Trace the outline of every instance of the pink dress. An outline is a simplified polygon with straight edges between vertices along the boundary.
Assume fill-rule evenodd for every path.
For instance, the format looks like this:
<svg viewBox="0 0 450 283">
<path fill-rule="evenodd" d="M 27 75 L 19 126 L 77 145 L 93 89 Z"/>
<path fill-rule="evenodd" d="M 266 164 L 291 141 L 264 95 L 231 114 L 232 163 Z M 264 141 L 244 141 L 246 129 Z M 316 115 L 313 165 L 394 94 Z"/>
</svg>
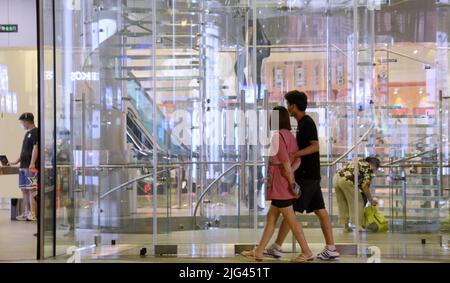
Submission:
<svg viewBox="0 0 450 283">
<path fill-rule="evenodd" d="M 300 166 L 300 158 L 293 160 L 290 159 L 290 154 L 298 151 L 298 147 L 296 139 L 290 131 L 283 129 L 273 135 L 271 144 L 273 156 L 270 159 L 268 185 L 266 198 L 268 201 L 273 200 L 289 200 L 294 199 L 297 197 L 289 187 L 289 182 L 282 174 L 283 167 L 281 163 L 290 160 L 293 172 Z"/>
</svg>

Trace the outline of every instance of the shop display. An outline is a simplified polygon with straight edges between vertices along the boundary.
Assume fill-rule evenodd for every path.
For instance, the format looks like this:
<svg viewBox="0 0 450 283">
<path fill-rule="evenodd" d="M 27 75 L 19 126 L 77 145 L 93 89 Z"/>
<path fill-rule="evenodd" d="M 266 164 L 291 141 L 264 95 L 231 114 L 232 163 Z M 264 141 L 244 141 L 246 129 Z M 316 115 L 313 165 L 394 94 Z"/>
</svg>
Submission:
<svg viewBox="0 0 450 283">
<path fill-rule="evenodd" d="M 279 67 L 278 67 L 274 69 L 274 84 L 275 88 L 282 89 L 284 85 L 284 70 Z"/>
<path fill-rule="evenodd" d="M 337 66 L 336 80 L 336 84 L 339 86 L 345 85 L 344 84 L 344 66 L 341 64 Z"/>
</svg>

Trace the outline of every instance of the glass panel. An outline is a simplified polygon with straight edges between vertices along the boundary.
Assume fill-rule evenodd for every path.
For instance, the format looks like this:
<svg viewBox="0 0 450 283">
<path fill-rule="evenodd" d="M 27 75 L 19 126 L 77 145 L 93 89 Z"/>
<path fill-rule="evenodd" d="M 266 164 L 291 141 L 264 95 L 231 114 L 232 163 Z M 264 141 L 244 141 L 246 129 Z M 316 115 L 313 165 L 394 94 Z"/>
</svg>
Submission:
<svg viewBox="0 0 450 283">
<path fill-rule="evenodd" d="M 381 202 L 380 210 L 390 217 L 392 231 L 407 232 L 427 232 L 436 231 L 439 220 L 439 197 L 438 193 L 440 185 L 437 170 L 438 162 L 437 153 L 439 141 L 438 133 L 439 125 L 437 112 L 438 100 L 436 90 L 435 39 L 432 40 L 421 34 L 419 30 L 413 31 L 407 21 L 409 8 L 416 8 L 417 3 L 409 2 L 401 5 L 401 13 L 388 9 L 376 13 L 376 28 L 377 26 L 375 60 L 377 64 L 375 70 L 377 77 L 376 85 L 377 105 L 388 105 L 377 112 L 376 117 L 379 130 L 375 139 L 374 149 L 383 157 L 383 161 L 389 165 L 379 174 L 374 189 Z M 387 33 L 381 30 L 385 27 L 380 20 L 390 18 L 399 24 L 400 33 L 393 30 Z M 426 25 L 427 33 L 432 33 L 435 28 L 430 25 Z M 424 9 L 426 14 L 433 13 L 435 7 Z M 416 20 L 420 22 L 420 14 Z"/>
<path fill-rule="evenodd" d="M 55 6 L 56 76 L 52 77 L 56 82 L 56 103 L 55 115 L 57 122 L 54 129 L 48 129 L 49 133 L 46 137 L 47 146 L 52 146 L 53 137 L 49 134 L 55 132 L 57 172 L 55 178 L 44 181 L 49 185 L 55 184 L 56 190 L 56 254 L 65 254 L 67 248 L 74 245 L 80 248 L 88 247 L 101 238 L 103 243 L 114 238 L 118 243 L 123 239 L 114 235 L 140 223 L 134 224 L 137 207 L 137 184 L 121 185 L 147 172 L 144 165 L 133 165 L 136 161 L 128 143 L 133 135 L 132 120 L 127 113 L 128 102 L 126 98 L 129 80 L 124 79 L 121 73 L 127 73 L 125 66 L 126 58 L 122 56 L 121 50 L 126 46 L 119 31 L 124 30 L 122 18 L 122 1 L 102 1 L 102 3 L 83 1 L 56 1 Z M 51 103 L 45 105 L 50 108 L 46 110 L 47 124 L 52 125 Z M 149 146 L 149 139 L 145 140 L 142 133 L 141 140 L 137 140 L 138 144 Z M 53 93 L 50 87 L 47 93 Z M 48 87 L 54 86 L 48 82 Z M 53 151 L 47 150 L 48 155 Z"/>
<path fill-rule="evenodd" d="M 234 126 L 243 121 L 240 116 L 247 99 L 250 106 L 251 100 L 245 96 L 243 90 L 248 87 L 245 81 L 238 82 L 238 74 L 243 74 L 244 65 L 250 58 L 241 59 L 236 63 L 236 57 L 247 54 L 248 44 L 243 37 L 247 30 L 245 19 L 249 18 L 250 12 L 235 4 L 229 6 L 205 1 L 194 2 L 172 1 L 168 3 L 158 3 L 156 59 L 155 86 L 155 100 L 162 115 L 158 120 L 168 131 L 170 138 L 161 141 L 162 148 L 170 151 L 161 150 L 158 156 L 158 168 L 163 167 L 176 168 L 165 179 L 158 194 L 158 234 L 170 233 L 170 238 L 162 237 L 158 243 L 201 244 L 234 244 L 239 238 L 239 230 L 232 231 L 228 228 L 244 228 L 251 227 L 250 199 L 247 185 L 248 177 L 247 147 L 234 135 L 246 125 Z M 230 139 L 226 140 L 224 133 L 225 129 L 231 130 Z M 185 132 L 177 132 L 180 128 Z"/>
<path fill-rule="evenodd" d="M 449 242 L 448 233 L 450 230 L 450 205 L 449 201 L 450 191 L 450 172 L 448 167 L 450 155 L 449 136 L 450 138 L 450 128 L 448 122 L 450 117 L 449 82 L 449 60 L 450 54 L 449 50 L 450 16 L 450 8 L 446 5 L 437 5 L 437 21 L 436 44 L 436 59 L 435 61 L 437 65 L 436 78 L 439 106 L 439 118 L 437 121 L 439 126 L 438 130 L 439 140 L 438 159 L 439 165 L 437 172 L 440 180 L 438 194 L 433 195 L 439 200 L 438 206 L 439 210 L 440 229 L 443 235 L 443 239 L 440 244 L 444 247 L 448 249 Z M 426 193 L 430 196 L 430 191 Z"/>
<path fill-rule="evenodd" d="M 54 10 L 53 1 L 46 1 L 40 1 L 40 37 L 41 45 L 39 46 L 40 64 L 39 68 L 40 76 L 40 119 L 41 143 L 40 147 L 41 159 L 41 178 L 42 188 L 40 194 L 41 198 L 40 207 L 41 218 L 40 221 L 40 254 L 41 258 L 47 258 L 55 255 L 55 219 L 54 215 L 55 211 L 55 185 L 54 187 L 55 173 L 54 158 L 55 154 L 54 147 L 55 113 L 54 109 L 55 105 L 54 95 L 55 95 L 54 83 L 55 79 L 54 62 L 54 36 L 53 31 L 54 21 Z"/>
<path fill-rule="evenodd" d="M 322 191 L 335 228 L 341 228 L 350 221 L 357 226 L 365 221 L 359 214 L 344 215 L 340 209 L 333 179 L 338 170 L 368 156 L 378 156 L 383 166 L 372 183 L 371 191 L 379 200 L 378 208 L 387 217 L 392 232 L 436 232 L 448 218 L 448 127 L 442 122 L 448 120 L 448 22 L 447 7 L 426 1 L 404 1 L 393 3 L 378 1 L 130 1 L 109 0 L 105 1 L 56 1 L 55 22 L 56 58 L 49 54 L 46 68 L 52 69 L 53 59 L 57 61 L 55 73 L 45 84 L 47 101 L 56 93 L 56 105 L 46 104 L 47 176 L 53 175 L 51 160 L 56 157 L 56 178 L 45 180 L 48 193 L 45 202 L 56 204 L 57 253 L 62 254 L 68 246 L 88 247 L 99 239 L 104 246 L 111 240 L 133 247 L 130 252 L 156 244 L 180 244 L 188 253 L 203 254 L 204 250 L 192 245 L 250 243 L 258 242 L 268 208 L 265 198 L 266 158 L 261 141 L 254 143 L 251 138 L 264 136 L 268 123 L 264 114 L 276 105 L 285 105 L 284 94 L 293 89 L 305 91 L 310 101 L 308 112 L 318 126 L 322 169 Z M 368 240 L 355 229 L 353 234 L 335 233 L 337 242 L 361 243 L 359 251 L 363 254 Z M 298 216 L 305 228 L 319 228 L 317 216 Z M 322 246 L 323 237 L 309 237 L 310 243 Z M 353 196 L 360 197 L 359 190 L 354 187 Z M 352 203 L 363 209 L 363 202 Z M 52 151 L 53 141 L 58 151 Z M 56 79 L 56 90 L 51 82 Z M 46 244 L 52 240 L 49 233 Z"/>
</svg>

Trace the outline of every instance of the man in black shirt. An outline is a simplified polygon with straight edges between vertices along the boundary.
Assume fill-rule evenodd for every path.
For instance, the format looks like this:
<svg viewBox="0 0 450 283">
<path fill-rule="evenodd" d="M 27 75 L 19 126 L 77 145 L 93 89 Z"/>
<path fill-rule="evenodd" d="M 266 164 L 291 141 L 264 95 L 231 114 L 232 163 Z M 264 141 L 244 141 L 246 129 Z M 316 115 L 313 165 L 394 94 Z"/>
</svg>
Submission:
<svg viewBox="0 0 450 283">
<path fill-rule="evenodd" d="M 30 113 L 23 113 L 19 119 L 21 126 L 26 132 L 22 145 L 21 153 L 19 159 L 15 162 L 11 163 L 11 165 L 15 165 L 20 164 L 19 179 L 19 187 L 22 191 L 24 204 L 24 213 L 15 218 L 20 221 L 35 221 L 36 219 L 35 215 L 36 205 L 33 205 L 33 198 L 37 193 L 37 170 L 39 162 L 38 157 L 38 151 L 39 131 L 34 122 L 34 115 Z"/>
<path fill-rule="evenodd" d="M 326 242 L 326 247 L 317 257 L 322 260 L 333 260 L 337 259 L 341 256 L 337 251 L 334 242 L 331 221 L 328 213 L 326 209 L 320 185 L 321 178 L 320 167 L 320 151 L 317 127 L 312 118 L 305 113 L 308 103 L 307 97 L 305 93 L 297 91 L 293 91 L 286 94 L 285 98 L 288 103 L 288 109 L 291 115 L 298 121 L 297 134 L 297 140 L 299 151 L 292 156 L 296 158 L 301 158 L 301 164 L 295 173 L 295 179 L 302 189 L 301 196 L 294 204 L 294 210 L 301 213 L 305 212 L 310 213 L 314 212 L 319 219 Z M 271 248 L 267 250 L 268 254 L 277 257 L 281 254 L 281 246 L 289 232 L 289 227 L 285 221 L 283 221 L 276 242 Z"/>
</svg>

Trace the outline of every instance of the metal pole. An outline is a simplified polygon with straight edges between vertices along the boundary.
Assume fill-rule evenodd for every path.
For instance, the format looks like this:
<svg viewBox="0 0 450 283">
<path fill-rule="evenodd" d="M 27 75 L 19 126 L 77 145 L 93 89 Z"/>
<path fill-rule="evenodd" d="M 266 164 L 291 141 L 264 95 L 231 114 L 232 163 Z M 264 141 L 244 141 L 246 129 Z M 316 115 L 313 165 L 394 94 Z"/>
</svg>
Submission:
<svg viewBox="0 0 450 283">
<path fill-rule="evenodd" d="M 331 53 L 330 30 L 330 12 L 331 14 L 330 0 L 327 0 L 327 5 L 326 18 L 327 28 L 326 32 L 327 42 L 327 102 L 331 101 L 332 81 L 332 75 L 331 71 L 332 63 Z M 327 124 L 327 158 L 328 162 L 333 162 L 331 161 L 332 141 L 332 130 L 329 124 L 330 120 L 330 105 L 327 105 L 325 113 L 325 120 Z M 332 170 L 331 166 L 327 166 L 328 188 L 328 208 L 331 219 L 332 218 L 333 212 L 333 197 Z"/>
<path fill-rule="evenodd" d="M 182 208 L 182 200 L 181 202 L 182 196 L 182 170 L 183 170 L 181 166 L 180 167 L 177 173 L 178 173 L 177 184 L 177 206 L 179 209 Z"/>
<path fill-rule="evenodd" d="M 392 233 L 394 229 L 394 203 L 393 205 L 394 199 L 394 177 L 391 171 L 390 173 L 391 177 L 389 194 L 390 196 L 390 217 L 391 229 Z"/>
<path fill-rule="evenodd" d="M 444 196 L 443 191 L 444 191 L 443 184 L 443 174 L 444 176 L 443 167 L 443 158 L 444 160 L 443 154 L 444 150 L 443 145 L 444 138 L 443 121 L 443 91 L 439 89 L 439 196 L 442 197 Z"/>
<path fill-rule="evenodd" d="M 357 101 L 359 92 L 358 59 L 358 48 L 359 44 L 358 27 L 358 0 L 353 0 L 353 67 L 353 109 L 353 142 L 356 142 L 357 138 L 358 120 L 358 108 Z M 360 249 L 359 234 L 358 230 L 360 225 L 358 217 L 359 201 L 359 187 L 358 172 L 359 174 L 358 158 L 359 146 L 357 146 L 353 155 L 353 160 L 355 169 L 354 176 L 354 214 L 355 224 L 356 228 L 354 234 L 355 242 L 357 246 L 357 255 L 360 256 Z"/>
<path fill-rule="evenodd" d="M 402 183 L 402 203 L 403 229 L 404 233 L 406 230 L 407 212 L 407 196 L 406 175 L 405 170 L 403 167 L 400 175 L 400 179 Z"/>
<path fill-rule="evenodd" d="M 44 0 L 39 0 L 36 2 L 37 20 L 38 30 L 37 28 L 38 47 L 38 77 L 39 83 L 38 87 L 39 105 L 39 127 L 42 133 L 45 133 L 45 123 L 43 122 L 47 116 L 47 112 L 45 108 L 46 99 L 45 84 L 45 80 L 44 76 L 45 72 L 45 54 L 44 50 L 45 38 L 44 28 L 45 24 L 44 17 Z M 45 178 L 45 158 L 40 158 L 40 169 L 39 176 L 42 188 L 39 192 L 40 196 L 39 201 L 38 218 L 38 232 L 37 259 L 45 259 L 45 239 L 44 234 L 45 230 L 45 219 L 42 208 L 45 208 L 45 200 L 44 193 L 45 187 L 51 185 L 44 182 Z M 41 135 L 41 140 L 39 143 L 39 152 L 44 152 L 46 141 L 46 135 Z M 53 243 L 52 254 L 55 255 L 56 246 Z M 48 19 L 54 27 L 54 16 L 50 19 Z M 52 2 L 52 8 L 55 3 Z M 56 210 L 56 207 L 52 208 Z"/>
<path fill-rule="evenodd" d="M 241 200 L 246 198 L 241 197 L 242 191 L 245 195 L 246 181 L 246 168 L 247 148 L 245 144 L 240 146 L 241 150 L 241 165 L 240 180 L 240 184 L 238 187 L 238 220 L 237 227 L 240 228 L 241 204 Z M 246 110 L 245 99 L 245 90 L 241 90 L 241 107 L 244 114 Z M 238 137 L 240 137 L 240 131 L 243 129 L 238 129 L 239 132 Z M 238 143 L 242 142 L 238 138 Z M 244 188 L 244 191 L 241 189 Z"/>
<path fill-rule="evenodd" d="M 200 14 L 200 35 L 201 33 L 199 51 L 200 55 L 199 64 L 199 73 L 201 77 L 200 98 L 201 103 L 199 127 L 200 127 L 200 145 L 199 155 L 200 161 L 199 170 L 200 188 L 199 193 L 202 195 L 205 184 L 205 166 L 202 164 L 205 160 L 205 150 L 204 146 L 205 144 L 204 140 L 205 136 L 204 125 L 204 117 L 206 93 L 207 88 L 206 63 L 206 42 L 204 34 L 205 30 L 205 16 L 202 14 Z M 203 212 L 204 206 L 202 202 L 200 209 L 200 215 L 203 216 Z M 203 10 L 203 5 L 201 7 Z M 203 0 L 201 3 L 203 4 Z"/>
<path fill-rule="evenodd" d="M 85 133 L 86 129 L 86 100 L 85 102 L 86 96 L 84 92 L 82 94 L 81 102 L 82 106 L 81 113 L 82 111 L 81 124 L 81 141 L 82 139 L 81 151 L 82 157 L 81 156 L 82 163 L 81 161 L 82 179 L 82 191 L 83 197 L 85 197 L 86 191 L 86 161 L 86 137 Z"/>
<path fill-rule="evenodd" d="M 253 149 L 252 153 L 253 157 L 253 197 L 254 219 L 253 224 L 256 236 L 256 234 L 258 227 L 258 199 L 257 195 L 258 187 L 258 166 L 258 159 L 257 144 L 253 144 Z M 257 48 L 253 46 L 252 53 L 252 71 L 254 95 L 254 110 L 256 113 L 257 125 L 259 125 L 258 110 L 259 87 L 257 83 L 258 70 L 257 69 Z M 257 25 L 257 14 L 256 1 L 252 1 L 253 8 L 252 6 L 253 27 L 252 40 L 254 45 L 257 44 L 257 32 L 258 34 Z M 259 132 L 258 127 L 255 131 Z M 250 141 L 251 143 L 255 141 Z"/>
<path fill-rule="evenodd" d="M 153 245 L 157 245 L 157 241 L 158 229 L 157 220 L 158 196 L 157 192 L 158 182 L 157 176 L 158 176 L 157 168 L 158 162 L 158 154 L 157 139 L 158 135 L 157 128 L 157 91 L 156 89 L 157 85 L 156 74 L 157 76 L 156 67 L 156 63 L 157 25 L 157 15 L 156 8 L 157 10 L 156 0 L 152 0 L 152 67 L 152 87 L 153 97 L 152 101 L 153 103 L 152 108 L 153 130 L 153 139 L 154 143 L 153 148 L 153 182 L 152 186 L 153 192 Z"/>
<path fill-rule="evenodd" d="M 193 212 L 192 207 L 193 209 L 192 203 L 193 199 L 192 198 L 193 194 L 192 177 L 193 166 L 189 165 L 187 167 L 188 176 L 187 181 L 188 179 L 187 189 L 188 187 L 188 203 L 190 214 L 191 217 L 193 214 Z M 195 227 L 194 228 L 195 230 Z"/>
</svg>

